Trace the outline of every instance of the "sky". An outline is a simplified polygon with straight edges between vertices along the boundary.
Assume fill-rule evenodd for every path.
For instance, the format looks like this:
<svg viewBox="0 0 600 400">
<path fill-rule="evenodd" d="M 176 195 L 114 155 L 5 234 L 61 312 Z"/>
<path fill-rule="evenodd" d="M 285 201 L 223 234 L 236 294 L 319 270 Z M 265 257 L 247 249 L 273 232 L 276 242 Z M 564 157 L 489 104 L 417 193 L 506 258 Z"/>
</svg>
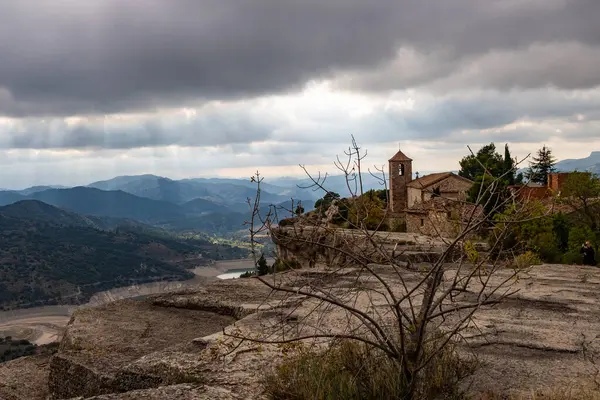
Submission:
<svg viewBox="0 0 600 400">
<path fill-rule="evenodd" d="M 600 0 L 202 0 L 2 0 L 0 10 L 0 188 L 19 188 L 40 184 L 78 185 L 115 176 L 149 173 L 175 178 L 209 176 L 248 177 L 258 170 L 266 177 L 302 175 L 301 163 L 311 171 L 336 172 L 332 162 L 348 148 L 351 134 L 368 153 L 364 164 L 381 167 L 399 148 L 414 160 L 413 171 L 456 170 L 461 157 L 492 141 L 502 148 L 508 142 L 514 156 L 523 157 L 547 144 L 558 159 L 586 157 L 600 146 Z"/>
</svg>

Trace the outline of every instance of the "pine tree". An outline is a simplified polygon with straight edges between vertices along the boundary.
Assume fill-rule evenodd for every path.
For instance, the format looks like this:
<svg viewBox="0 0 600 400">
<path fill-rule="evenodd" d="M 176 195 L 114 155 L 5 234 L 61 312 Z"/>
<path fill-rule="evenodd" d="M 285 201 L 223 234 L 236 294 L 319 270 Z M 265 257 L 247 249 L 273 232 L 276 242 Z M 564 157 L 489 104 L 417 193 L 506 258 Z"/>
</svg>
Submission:
<svg viewBox="0 0 600 400">
<path fill-rule="evenodd" d="M 267 275 L 269 272 L 269 267 L 266 260 L 264 256 L 264 254 L 261 254 L 256 266 L 257 272 L 259 276 Z"/>
<path fill-rule="evenodd" d="M 508 144 L 505 144 L 505 148 L 503 164 L 503 171 L 505 175 L 506 179 L 508 185 L 515 185 L 515 163 L 511 156 Z"/>
<path fill-rule="evenodd" d="M 548 178 L 548 174 L 554 172 L 555 170 L 556 159 L 552 155 L 552 150 L 544 145 L 541 149 L 538 150 L 537 155 L 533 157 L 533 161 L 530 165 L 529 169 L 527 172 L 526 177 L 532 182 L 543 184 L 543 185 L 547 185 Z"/>
</svg>

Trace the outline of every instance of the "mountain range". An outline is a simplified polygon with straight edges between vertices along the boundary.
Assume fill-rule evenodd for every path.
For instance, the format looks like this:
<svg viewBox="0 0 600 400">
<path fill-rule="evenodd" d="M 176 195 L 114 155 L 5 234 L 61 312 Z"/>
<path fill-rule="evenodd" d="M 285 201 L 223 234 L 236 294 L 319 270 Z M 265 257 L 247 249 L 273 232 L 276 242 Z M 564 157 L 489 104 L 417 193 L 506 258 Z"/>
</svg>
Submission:
<svg viewBox="0 0 600 400">
<path fill-rule="evenodd" d="M 130 177 L 119 177 L 112 181 L 94 183 L 85 187 L 63 188 L 59 189 L 44 187 L 30 188 L 19 191 L 0 191 L 0 206 L 26 200 L 35 200 L 80 214 L 100 217 L 123 218 L 177 231 L 186 230 L 203 231 L 209 233 L 224 234 L 243 229 L 243 225 L 249 213 L 249 206 L 245 202 L 247 197 L 254 197 L 255 193 L 251 188 L 240 185 L 211 183 L 207 185 L 190 182 L 180 182 L 158 177 L 141 176 L 137 179 Z M 277 204 L 282 207 L 288 203 L 291 208 L 291 200 L 281 195 L 261 191 L 262 205 Z M 311 199 L 304 203 L 315 203 Z M 222 190 L 217 190 L 217 186 L 222 186 Z"/>
<path fill-rule="evenodd" d="M 193 231 L 224 235 L 244 229 L 244 223 L 250 215 L 248 199 L 254 200 L 256 193 L 256 184 L 249 179 L 200 178 L 176 180 L 153 175 L 139 175 L 137 176 L 121 176 L 76 187 L 37 186 L 19 190 L 8 190 L 0 191 L 0 206 L 26 200 L 35 200 L 80 214 L 99 217 L 127 219 L 175 231 Z M 315 200 L 323 196 L 324 190 L 309 188 L 311 181 L 307 179 L 283 178 L 272 183 L 262 182 L 260 195 L 262 212 L 271 205 L 276 205 L 280 210 L 277 216 L 284 218 L 290 216 L 292 205 L 302 202 L 305 211 L 313 210 Z M 326 188 L 348 197 L 349 193 L 345 178 L 341 176 L 327 177 L 325 184 Z M 366 189 L 378 186 L 379 182 L 371 176 L 364 176 L 363 181 Z"/>
<path fill-rule="evenodd" d="M 36 186 L 20 190 L 0 190 L 0 206 L 24 200 L 37 200 L 67 210 L 86 215 L 107 218 L 117 218 L 135 221 L 174 231 L 192 231 L 226 235 L 242 230 L 250 212 L 247 200 L 256 197 L 256 184 L 249 179 L 205 178 L 195 178 L 176 180 L 149 174 L 133 176 L 121 176 L 76 187 L 52 186 Z M 263 210 L 272 203 L 283 209 L 292 209 L 292 203 L 302 202 L 305 211 L 312 210 L 315 201 L 323 196 L 326 191 L 316 186 L 310 178 L 283 177 L 263 181 L 261 185 L 261 206 Z M 594 151 L 587 158 L 562 160 L 555 165 L 558 171 L 585 170 L 600 173 L 600 152 Z M 328 190 L 339 193 L 343 197 L 349 196 L 351 191 L 357 191 L 357 182 L 347 183 L 343 175 L 332 175 L 318 181 Z M 363 190 L 384 188 L 383 181 L 365 172 L 362 177 Z M 290 216 L 290 211 L 279 213 L 279 218 Z"/>
</svg>

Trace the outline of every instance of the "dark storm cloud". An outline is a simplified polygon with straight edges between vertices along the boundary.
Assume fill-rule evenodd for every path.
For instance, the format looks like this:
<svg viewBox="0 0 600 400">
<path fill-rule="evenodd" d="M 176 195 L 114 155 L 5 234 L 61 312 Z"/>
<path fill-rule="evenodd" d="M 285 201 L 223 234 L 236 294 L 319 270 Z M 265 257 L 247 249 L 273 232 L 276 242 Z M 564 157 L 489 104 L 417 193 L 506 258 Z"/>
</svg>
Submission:
<svg viewBox="0 0 600 400">
<path fill-rule="evenodd" d="M 366 70 L 391 60 L 400 46 L 415 48 L 424 55 L 442 50 L 447 64 L 495 49 L 506 50 L 519 49 L 534 43 L 571 41 L 594 47 L 600 40 L 597 22 L 600 17 L 600 2 L 596 0 L 452 0 L 413 1 L 409 0 L 304 0 L 300 1 L 234 0 L 61 0 L 33 3 L 20 0 L 0 1 L 0 115 L 70 115 L 78 113 L 102 113 L 185 103 L 197 98 L 238 98 L 295 89 L 308 80 L 347 70 Z M 432 68 L 429 80 L 438 79 L 444 68 Z"/>
<path fill-rule="evenodd" d="M 600 92 L 593 90 L 582 92 L 565 92 L 553 90 L 536 90 L 521 92 L 475 91 L 441 97 L 424 94 L 398 98 L 398 105 L 381 100 L 373 105 L 373 111 L 360 117 L 351 116 L 343 105 L 328 104 L 323 111 L 318 105 L 304 110 L 288 105 L 295 112 L 292 117 L 271 109 L 269 103 L 258 105 L 253 102 L 242 102 L 199 108 L 196 113 L 172 112 L 147 114 L 124 117 L 114 116 L 109 117 L 83 118 L 77 121 L 58 118 L 25 118 L 4 123 L 0 120 L 0 148 L 37 149 L 122 149 L 176 145 L 186 147 L 228 146 L 236 153 L 248 153 L 259 145 L 262 153 L 269 158 L 274 154 L 298 154 L 316 152 L 325 146 L 347 143 L 349 136 L 353 135 L 366 142 L 377 144 L 401 140 L 474 142 L 474 135 L 481 131 L 483 138 L 490 134 L 483 131 L 496 129 L 496 137 L 506 136 L 511 141 L 532 141 L 554 133 L 553 125 L 569 124 L 581 130 L 568 133 L 574 140 L 576 135 L 588 138 L 600 119 Z M 514 130 L 502 131 L 503 126 L 521 122 L 536 124 L 544 123 L 544 132 L 532 127 L 531 134 L 514 134 Z M 409 97 L 413 103 L 412 107 L 405 106 Z"/>
<path fill-rule="evenodd" d="M 179 146 L 206 147 L 268 140 L 271 135 L 272 128 L 265 117 L 258 119 L 250 113 L 238 110 L 214 111 L 188 117 L 180 114 L 174 115 L 155 115 L 140 117 L 130 120 L 122 120 L 115 118 L 103 120 L 102 118 L 88 119 L 70 123 L 63 119 L 50 119 L 26 118 L 4 127 L 0 123 L 0 148 L 31 149 L 124 149 L 175 145 Z"/>
</svg>

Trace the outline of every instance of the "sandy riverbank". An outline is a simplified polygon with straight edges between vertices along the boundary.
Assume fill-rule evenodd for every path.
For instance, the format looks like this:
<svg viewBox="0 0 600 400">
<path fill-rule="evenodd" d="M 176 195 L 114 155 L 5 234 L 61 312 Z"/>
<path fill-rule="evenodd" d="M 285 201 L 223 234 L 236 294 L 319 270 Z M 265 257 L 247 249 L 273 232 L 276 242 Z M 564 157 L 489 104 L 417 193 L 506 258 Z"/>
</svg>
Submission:
<svg viewBox="0 0 600 400">
<path fill-rule="evenodd" d="M 26 309 L 0 312 L 0 336 L 11 336 L 17 339 L 25 339 L 39 345 L 51 343 L 60 339 L 64 328 L 70 319 L 72 312 L 79 307 L 75 306 L 45 306 Z M 189 281 L 171 282 L 158 282 L 119 288 L 97 293 L 91 298 L 90 302 L 80 307 L 92 307 L 121 299 L 162 293 L 187 287 L 203 285 L 230 271 L 243 271 L 253 267 L 253 260 L 226 260 L 204 267 L 200 267 L 190 270 L 197 276 Z"/>
</svg>

